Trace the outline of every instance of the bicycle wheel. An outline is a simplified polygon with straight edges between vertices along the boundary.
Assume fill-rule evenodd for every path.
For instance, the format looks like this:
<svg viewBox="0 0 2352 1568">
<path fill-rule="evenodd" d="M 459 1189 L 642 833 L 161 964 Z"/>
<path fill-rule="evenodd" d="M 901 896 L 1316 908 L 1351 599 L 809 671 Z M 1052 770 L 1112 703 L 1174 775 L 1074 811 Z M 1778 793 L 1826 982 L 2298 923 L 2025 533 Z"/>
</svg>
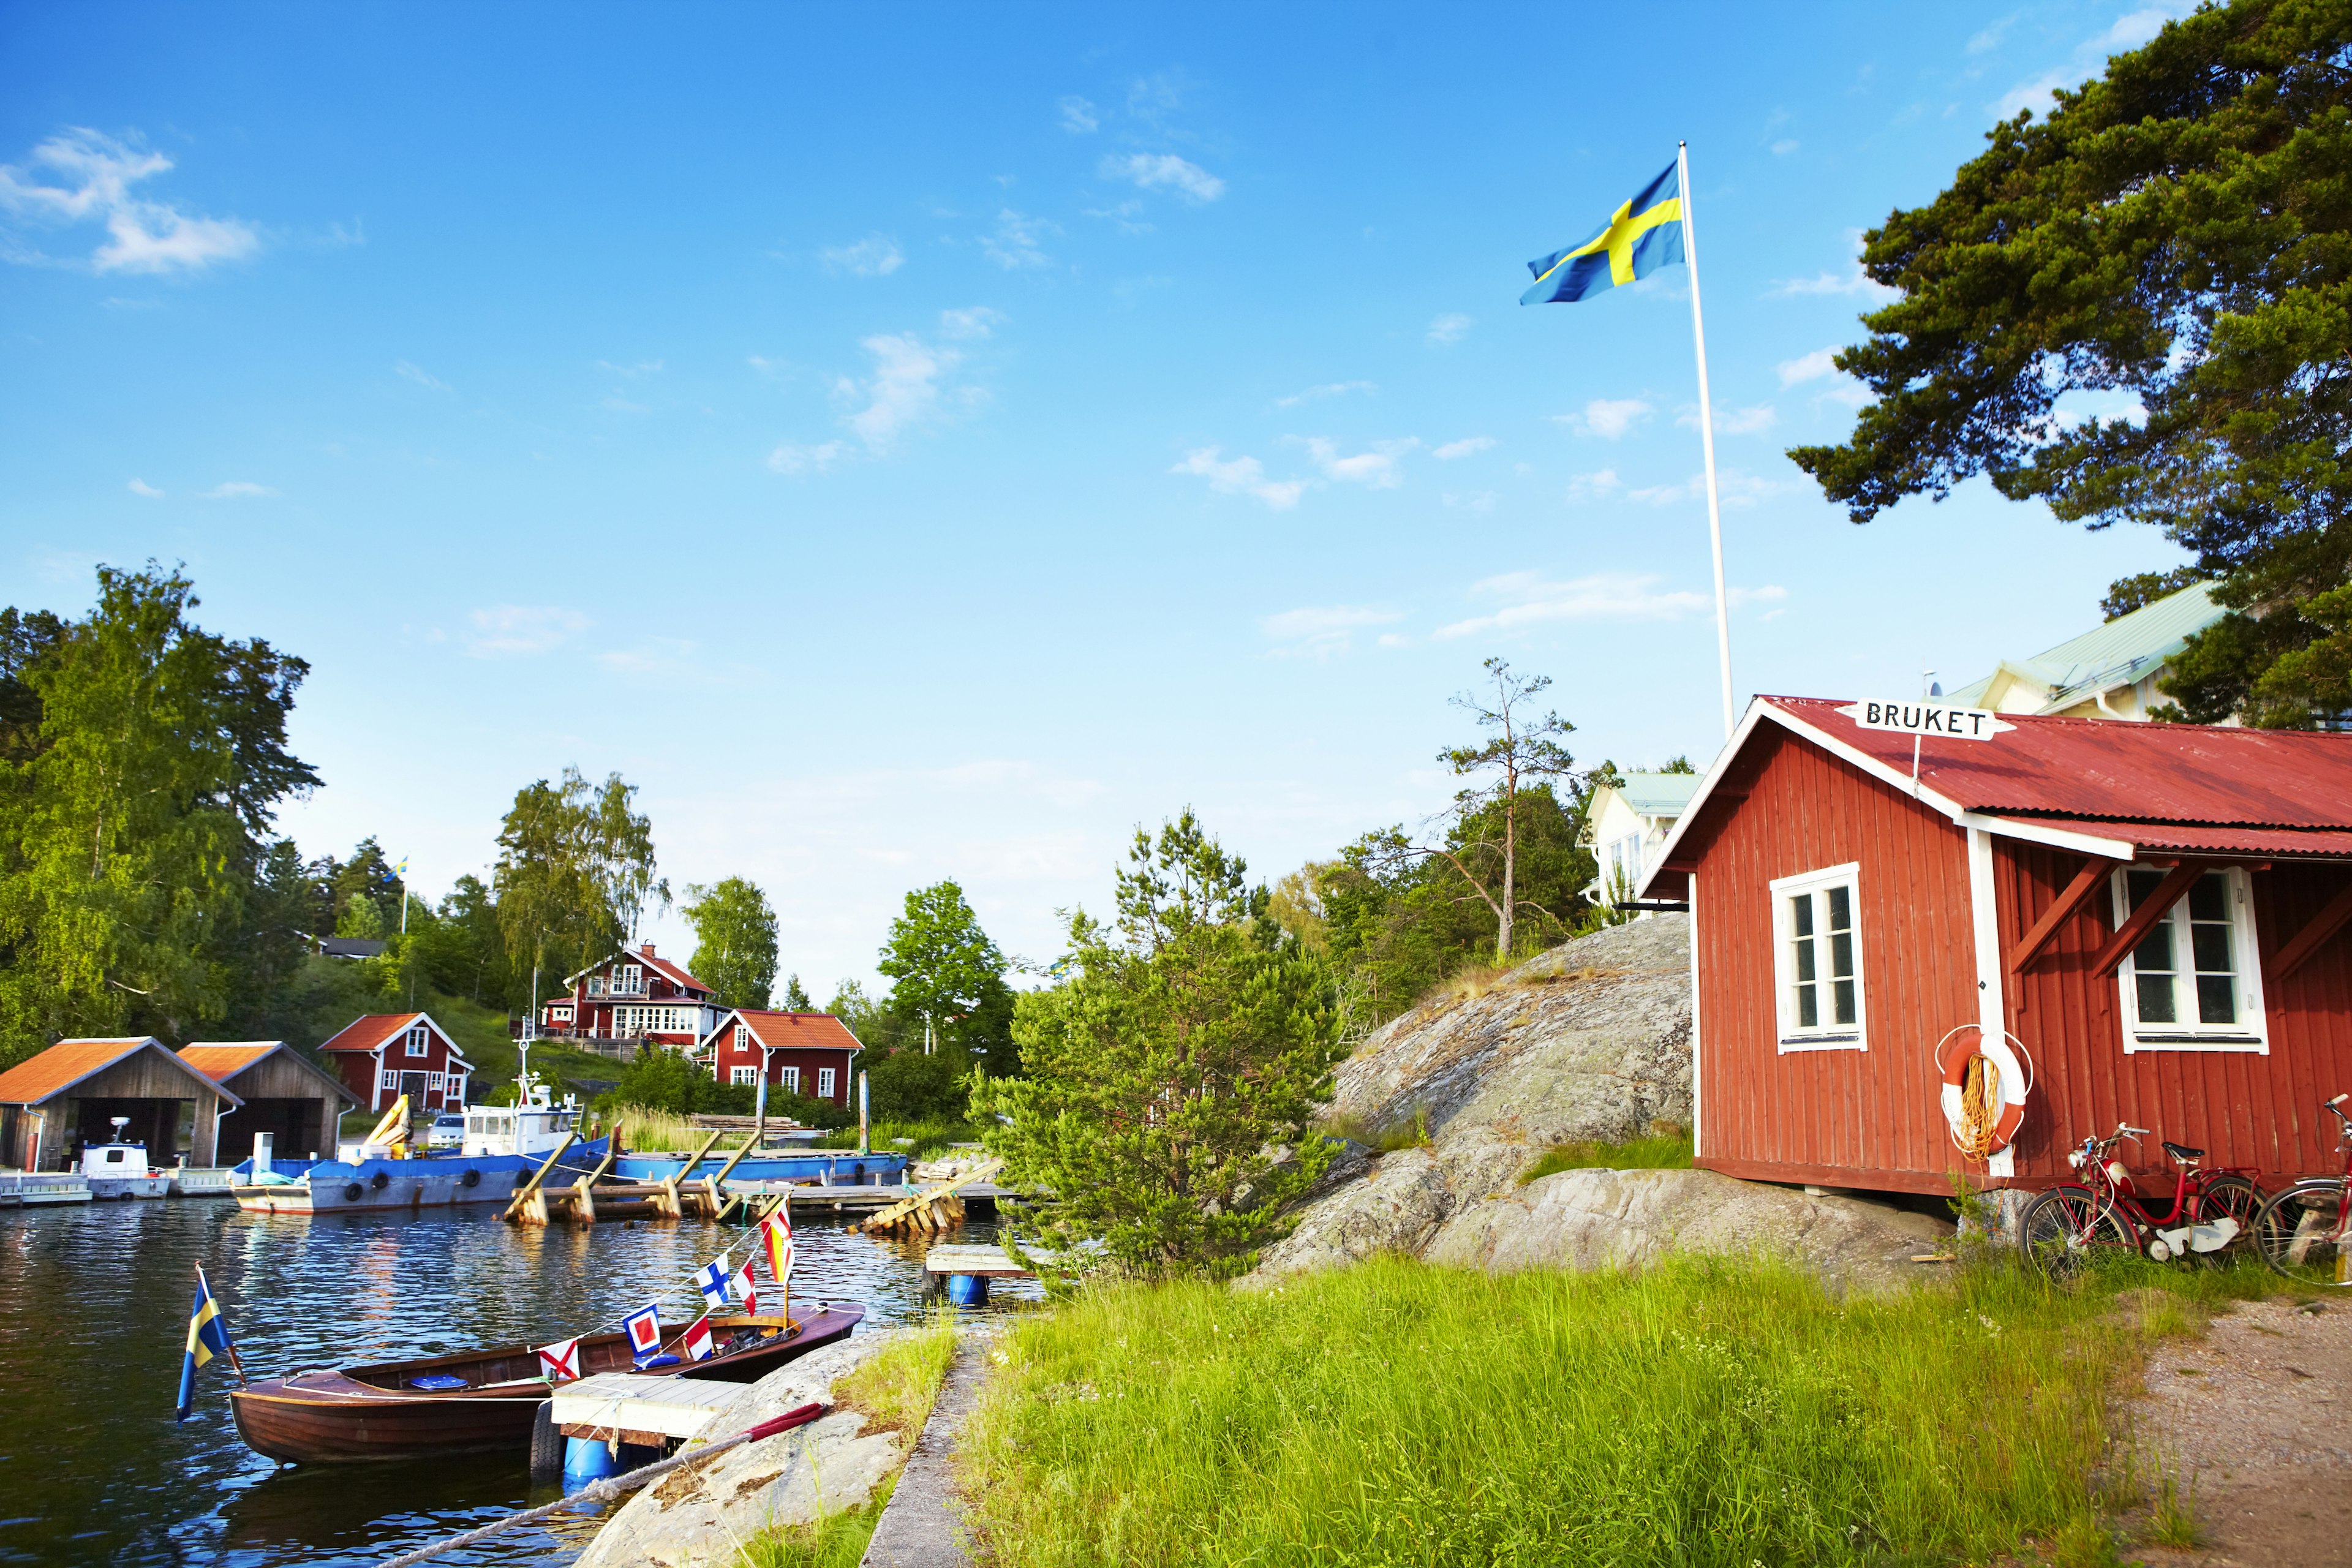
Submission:
<svg viewBox="0 0 2352 1568">
<path fill-rule="evenodd" d="M 2346 1181 L 2342 1178 L 2310 1178 L 2296 1183 L 2273 1195 L 2257 1214 L 2252 1229 L 2255 1247 L 2274 1271 L 2306 1285 L 2342 1286 L 2352 1282 L 2347 1268 L 2345 1229 Z"/>
<path fill-rule="evenodd" d="M 2212 1175 L 2199 1192 L 2198 1205 L 2199 1219 L 2207 1224 L 2225 1215 L 2238 1222 L 2239 1235 L 2221 1249 L 2208 1253 L 2190 1252 L 2189 1257 L 2210 1266 L 2219 1266 L 2248 1248 L 2256 1216 L 2264 1201 L 2261 1190 L 2248 1178 L 2230 1173 Z"/>
<path fill-rule="evenodd" d="M 2020 1247 L 2027 1259 L 2054 1282 L 2070 1279 L 2098 1252 L 2116 1257 L 2137 1254 L 2137 1237 L 2111 1205 L 2101 1203 L 2090 1190 L 2077 1185 L 2047 1190 L 2030 1203 L 2020 1221 Z"/>
</svg>

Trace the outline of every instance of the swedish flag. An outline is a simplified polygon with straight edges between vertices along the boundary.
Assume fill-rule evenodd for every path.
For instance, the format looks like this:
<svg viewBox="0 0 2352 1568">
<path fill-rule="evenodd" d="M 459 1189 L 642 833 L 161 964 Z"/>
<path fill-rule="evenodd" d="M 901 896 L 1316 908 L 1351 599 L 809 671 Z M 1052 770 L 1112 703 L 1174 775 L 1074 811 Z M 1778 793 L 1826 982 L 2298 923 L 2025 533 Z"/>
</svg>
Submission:
<svg viewBox="0 0 2352 1568">
<path fill-rule="evenodd" d="M 1684 216 L 1677 165 L 1672 164 L 1632 199 L 1620 205 L 1609 220 L 1585 242 L 1528 264 L 1537 281 L 1521 296 L 1521 304 L 1578 301 L 1593 293 L 1643 278 L 1660 267 L 1685 260 Z"/>
<path fill-rule="evenodd" d="M 229 1335 L 200 1268 L 187 1336 L 175 1419 L 184 1421 L 192 1410 L 195 1372 L 217 1354 L 233 1354 Z"/>
</svg>

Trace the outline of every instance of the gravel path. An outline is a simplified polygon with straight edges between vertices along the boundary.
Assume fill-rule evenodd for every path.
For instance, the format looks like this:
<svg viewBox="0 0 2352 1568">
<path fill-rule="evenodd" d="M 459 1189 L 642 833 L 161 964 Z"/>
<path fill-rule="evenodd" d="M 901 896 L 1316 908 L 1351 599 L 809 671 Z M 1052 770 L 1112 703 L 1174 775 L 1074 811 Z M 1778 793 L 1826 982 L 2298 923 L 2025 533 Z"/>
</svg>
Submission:
<svg viewBox="0 0 2352 1568">
<path fill-rule="evenodd" d="M 2193 1509 L 2205 1538 L 2202 1549 L 2177 1552 L 2141 1544 L 2126 1552 L 2158 1568 L 2315 1568 L 2352 1564 L 2352 1300 L 2304 1303 L 2278 1300 L 2240 1304 L 2214 1321 L 2202 1342 L 2170 1342 L 2150 1357 L 2146 1395 L 2132 1405 L 2143 1469 L 2194 1478 Z"/>
</svg>

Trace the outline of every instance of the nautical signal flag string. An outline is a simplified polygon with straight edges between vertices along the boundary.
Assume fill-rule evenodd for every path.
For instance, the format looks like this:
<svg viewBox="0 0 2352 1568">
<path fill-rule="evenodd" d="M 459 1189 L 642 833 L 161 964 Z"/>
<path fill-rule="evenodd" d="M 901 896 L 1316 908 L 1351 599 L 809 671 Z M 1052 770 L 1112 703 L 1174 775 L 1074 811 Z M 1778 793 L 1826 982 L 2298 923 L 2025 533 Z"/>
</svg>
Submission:
<svg viewBox="0 0 2352 1568">
<path fill-rule="evenodd" d="M 692 1269 L 690 1277 L 704 1299 L 706 1317 L 729 1306 L 730 1295 L 750 1313 L 757 1310 L 752 1268 L 761 1247 L 767 1252 L 772 1273 L 778 1287 L 788 1287 L 793 1253 L 787 1196 L 780 1197 L 774 1208 L 759 1221 L 737 1230 L 713 1260 Z M 580 1335 L 539 1350 L 541 1373 L 553 1382 L 575 1381 L 581 1374 L 577 1352 Z M 732 1263 L 731 1246 L 756 1231 L 762 1239 L 740 1269 Z"/>
<path fill-rule="evenodd" d="M 1528 263 L 1536 281 L 1521 297 L 1520 303 L 1574 302 L 1611 288 L 1643 279 L 1658 268 L 1685 260 L 1683 205 L 1677 164 L 1670 164 L 1659 176 L 1619 207 L 1600 228 L 1580 244 Z"/>
<path fill-rule="evenodd" d="M 196 1288 L 189 1323 L 174 1419 L 184 1422 L 191 1413 L 196 1371 L 219 1354 L 228 1355 L 242 1387 L 246 1381 L 226 1323 L 210 1291 L 207 1280 L 200 1265 L 196 1268 Z"/>
<path fill-rule="evenodd" d="M 788 1289 L 793 1255 L 793 1237 L 787 1209 L 780 1206 L 761 1224 L 761 1236 L 768 1256 L 772 1279 L 781 1288 Z"/>
</svg>

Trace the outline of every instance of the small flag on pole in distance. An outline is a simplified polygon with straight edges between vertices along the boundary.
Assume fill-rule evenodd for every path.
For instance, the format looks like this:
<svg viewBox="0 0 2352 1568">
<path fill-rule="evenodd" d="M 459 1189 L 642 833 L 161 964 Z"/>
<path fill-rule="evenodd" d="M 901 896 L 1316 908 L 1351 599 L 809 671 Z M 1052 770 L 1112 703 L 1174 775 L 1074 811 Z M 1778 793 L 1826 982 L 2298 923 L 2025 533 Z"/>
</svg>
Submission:
<svg viewBox="0 0 2352 1568">
<path fill-rule="evenodd" d="M 1685 260 L 1679 166 L 1671 164 L 1657 177 L 1624 204 L 1583 243 L 1528 263 L 1537 280 L 1521 297 L 1521 304 L 1578 301 L 1615 286 L 1631 283 L 1662 267 Z"/>
<path fill-rule="evenodd" d="M 650 1303 L 624 1319 L 624 1327 L 634 1352 L 638 1355 L 652 1354 L 659 1351 L 661 1340 L 656 1304 Z"/>
<path fill-rule="evenodd" d="M 754 1279 L 752 1259 L 749 1256 L 740 1269 L 734 1276 L 732 1282 L 734 1295 L 746 1313 L 755 1314 L 759 1311 Z"/>
<path fill-rule="evenodd" d="M 728 1284 L 732 1269 L 730 1253 L 722 1251 L 715 1260 L 702 1268 L 697 1277 L 699 1288 L 710 1310 L 724 1309 L 728 1300 Z"/>
<path fill-rule="evenodd" d="M 552 1381 L 565 1382 L 577 1380 L 581 1376 L 578 1352 L 577 1337 L 540 1348 L 537 1354 L 542 1375 Z"/>
<path fill-rule="evenodd" d="M 782 1206 L 762 1224 L 762 1237 L 766 1247 L 772 1279 L 780 1287 L 788 1285 L 793 1256 L 792 1230 L 785 1209 Z"/>
<path fill-rule="evenodd" d="M 216 1355 L 229 1352 L 231 1342 L 200 1269 L 188 1330 L 175 1415 L 177 1420 L 184 1421 L 192 1411 L 195 1372 Z"/>
<path fill-rule="evenodd" d="M 710 1358 L 713 1352 L 713 1340 L 709 1322 L 709 1313 L 706 1313 L 690 1326 L 684 1335 L 684 1347 L 688 1360 L 697 1362 Z"/>
</svg>

